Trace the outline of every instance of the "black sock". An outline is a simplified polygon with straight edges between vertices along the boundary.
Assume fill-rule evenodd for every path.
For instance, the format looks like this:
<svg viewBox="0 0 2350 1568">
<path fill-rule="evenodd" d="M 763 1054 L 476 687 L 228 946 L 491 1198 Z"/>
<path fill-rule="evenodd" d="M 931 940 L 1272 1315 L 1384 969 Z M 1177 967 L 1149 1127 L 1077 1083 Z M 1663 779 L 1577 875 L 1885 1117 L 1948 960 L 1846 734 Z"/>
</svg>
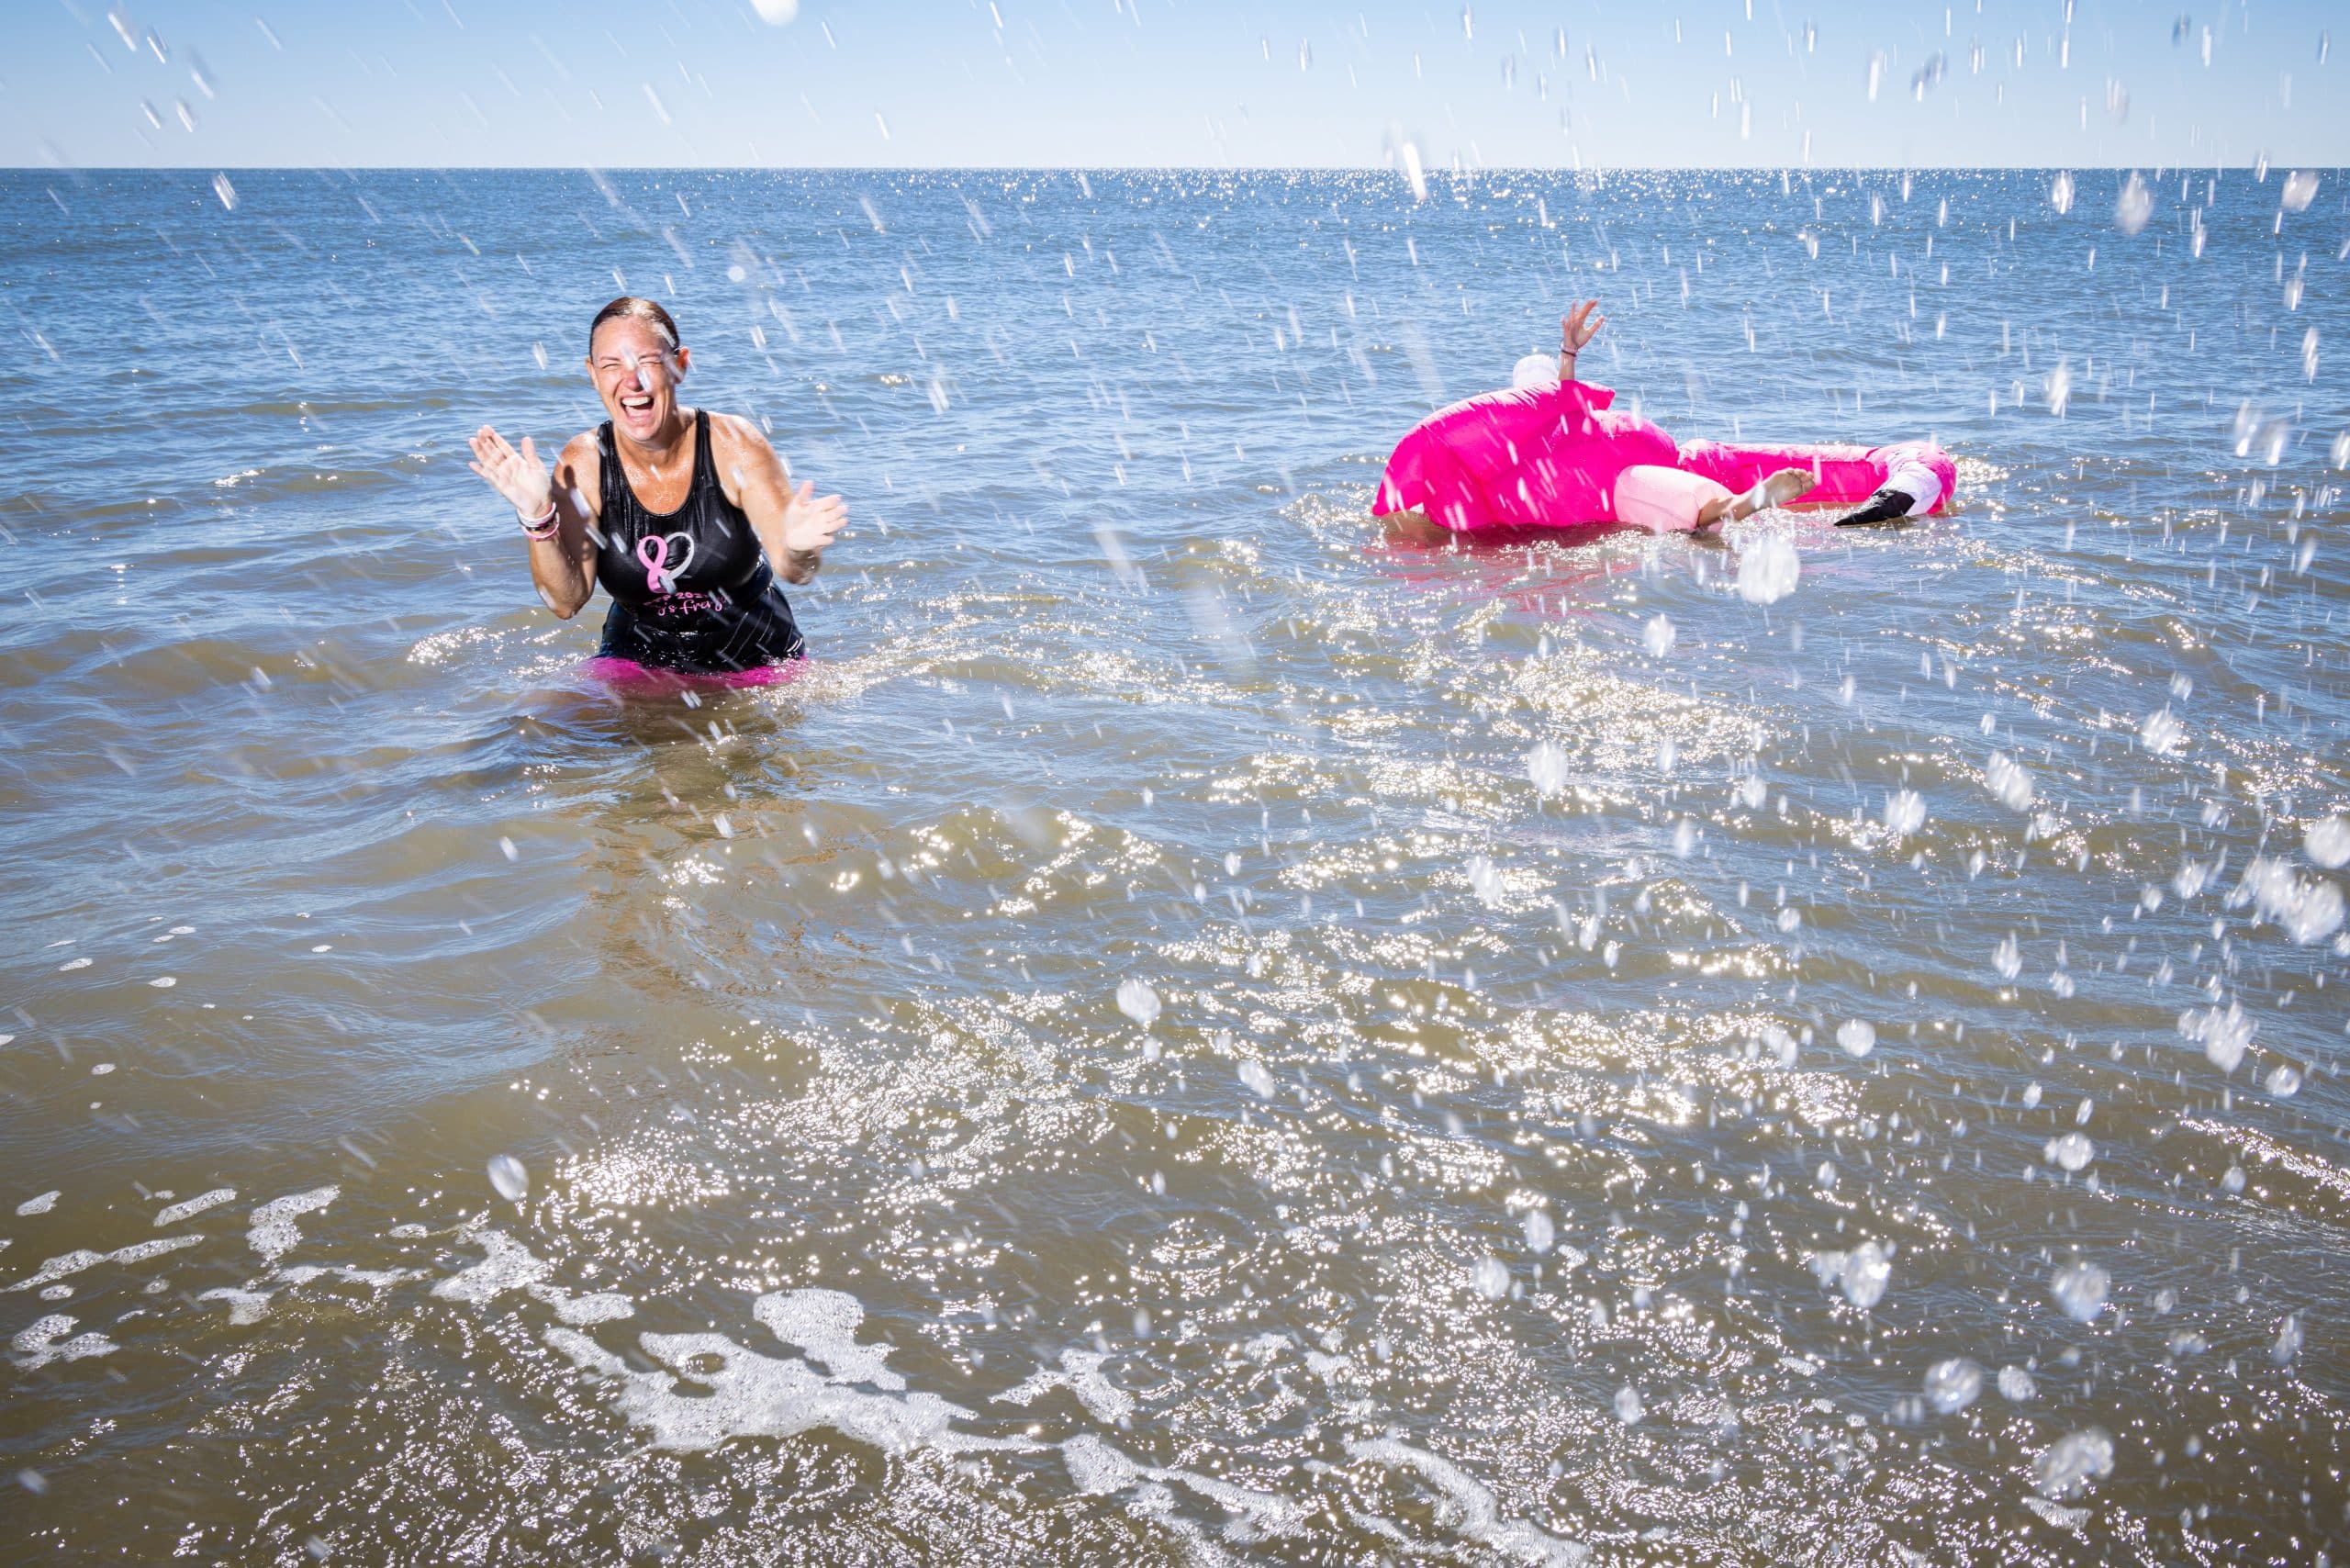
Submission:
<svg viewBox="0 0 2350 1568">
<path fill-rule="evenodd" d="M 1917 498 L 1897 488 L 1887 487 L 1879 490 L 1859 509 L 1836 521 L 1835 526 L 1864 526 L 1897 521 L 1905 521 L 1917 503 Z"/>
</svg>

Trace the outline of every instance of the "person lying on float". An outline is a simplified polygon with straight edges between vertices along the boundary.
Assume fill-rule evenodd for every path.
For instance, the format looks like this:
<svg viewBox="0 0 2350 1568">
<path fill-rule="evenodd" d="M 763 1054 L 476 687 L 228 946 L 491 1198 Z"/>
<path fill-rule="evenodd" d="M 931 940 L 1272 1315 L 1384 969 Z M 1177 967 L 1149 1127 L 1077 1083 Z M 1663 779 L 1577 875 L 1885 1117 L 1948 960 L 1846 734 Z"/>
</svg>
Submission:
<svg viewBox="0 0 2350 1568">
<path fill-rule="evenodd" d="M 1520 360 L 1509 389 L 1481 394 L 1436 411 L 1402 438 L 1386 465 L 1371 510 L 1403 532 L 1431 537 L 1497 528 L 1621 523 L 1662 532 L 1703 531 L 1771 507 L 1795 503 L 1855 507 L 1837 526 L 1897 524 L 1945 509 L 1956 483 L 1954 462 L 1939 445 L 1917 440 L 1872 448 L 1836 444 L 1682 443 L 1649 420 L 1613 408 L 1613 390 L 1578 379 L 1575 363 L 1606 321 L 1589 299 L 1564 317 L 1555 371 L 1546 354 Z"/>
</svg>

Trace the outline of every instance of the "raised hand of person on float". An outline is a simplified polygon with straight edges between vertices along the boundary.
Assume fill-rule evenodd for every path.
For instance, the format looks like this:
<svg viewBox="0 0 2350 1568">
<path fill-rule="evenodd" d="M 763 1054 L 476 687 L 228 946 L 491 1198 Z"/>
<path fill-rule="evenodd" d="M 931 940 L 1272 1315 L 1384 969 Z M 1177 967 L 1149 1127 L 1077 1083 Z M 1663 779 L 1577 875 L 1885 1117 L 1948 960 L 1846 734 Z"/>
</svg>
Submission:
<svg viewBox="0 0 2350 1568">
<path fill-rule="evenodd" d="M 492 487 L 524 518 L 543 517 L 552 502 L 552 487 L 548 468 L 537 453 L 533 440 L 526 435 L 519 452 L 491 427 L 485 425 L 469 441 L 475 457 L 468 466 Z"/>
<path fill-rule="evenodd" d="M 1604 316 L 1594 316 L 1599 303 L 1595 298 L 1579 303 L 1561 321 L 1561 353 L 1571 355 L 1575 354 L 1593 341 L 1606 319 Z"/>
<path fill-rule="evenodd" d="M 845 504 L 838 495 L 815 498 L 813 482 L 802 481 L 789 496 L 782 524 L 782 541 L 786 549 L 800 556 L 814 558 L 832 543 L 848 519 Z"/>
<path fill-rule="evenodd" d="M 1577 356 L 1582 349 L 1592 342 L 1606 320 L 1606 317 L 1594 315 L 1598 303 L 1595 298 L 1577 304 L 1568 316 L 1561 318 L 1561 342 L 1559 360 L 1560 379 L 1562 383 L 1575 380 Z"/>
</svg>

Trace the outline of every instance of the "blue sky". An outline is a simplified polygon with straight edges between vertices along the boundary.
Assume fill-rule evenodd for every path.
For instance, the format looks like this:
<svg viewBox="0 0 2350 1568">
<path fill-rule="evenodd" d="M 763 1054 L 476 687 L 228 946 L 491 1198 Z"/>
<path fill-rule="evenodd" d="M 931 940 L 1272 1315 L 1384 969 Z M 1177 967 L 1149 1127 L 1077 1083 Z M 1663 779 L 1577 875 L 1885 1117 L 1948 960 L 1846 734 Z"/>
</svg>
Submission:
<svg viewBox="0 0 2350 1568">
<path fill-rule="evenodd" d="M 2350 106 L 2330 37 L 2334 9 L 2306 0 L 2135 6 L 2107 0 L 1963 0 L 1946 6 L 1772 0 L 1670 4 L 1241 4 L 1189 0 L 758 0 L 794 16 L 776 26 L 746 0 L 573 0 L 562 5 L 425 0 L 293 7 L 278 0 L 20 0 L 0 70 L 0 164 L 15 166 L 748 165 L 1385 165 L 1406 142 L 1429 166 L 2060 165 L 2350 164 Z"/>
</svg>

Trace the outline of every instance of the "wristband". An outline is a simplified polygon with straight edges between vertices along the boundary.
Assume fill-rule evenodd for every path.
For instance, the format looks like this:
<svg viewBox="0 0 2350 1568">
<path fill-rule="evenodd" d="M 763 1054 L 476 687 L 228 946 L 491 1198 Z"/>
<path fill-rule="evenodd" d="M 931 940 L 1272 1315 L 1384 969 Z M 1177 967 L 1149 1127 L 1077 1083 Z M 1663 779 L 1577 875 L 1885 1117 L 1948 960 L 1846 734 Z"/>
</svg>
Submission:
<svg viewBox="0 0 2350 1568">
<path fill-rule="evenodd" d="M 526 536 L 535 541 L 542 541 L 554 538 L 559 531 L 559 516 L 556 505 L 551 496 L 543 514 L 536 518 L 528 519 L 518 517 L 518 523 Z"/>
</svg>

